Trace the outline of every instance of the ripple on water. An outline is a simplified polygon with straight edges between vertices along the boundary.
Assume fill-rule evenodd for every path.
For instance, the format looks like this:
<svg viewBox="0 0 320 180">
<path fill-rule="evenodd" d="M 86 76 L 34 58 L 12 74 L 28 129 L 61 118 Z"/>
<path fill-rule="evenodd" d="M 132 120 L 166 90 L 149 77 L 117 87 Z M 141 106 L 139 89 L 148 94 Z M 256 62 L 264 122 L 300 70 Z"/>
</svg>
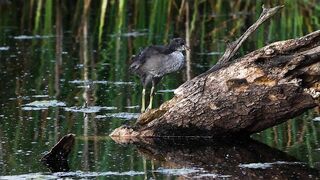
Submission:
<svg viewBox="0 0 320 180">
<path fill-rule="evenodd" d="M 74 84 L 86 84 L 84 85 L 90 84 L 88 85 L 93 84 L 106 84 L 121 85 L 135 85 L 135 83 L 133 82 L 116 81 L 107 81 L 103 80 L 95 81 L 86 80 L 88 81 L 84 80 L 72 80 L 74 81 L 69 81 L 69 83 Z"/>
<path fill-rule="evenodd" d="M 229 175 L 224 175 L 209 173 L 204 173 L 206 174 L 202 174 L 195 176 L 191 177 L 197 179 L 204 179 L 208 178 L 209 179 L 214 178 L 218 178 L 218 179 L 222 178 L 222 179 L 226 178 L 230 178 L 233 176 Z"/>
<path fill-rule="evenodd" d="M 66 178 L 70 177 L 75 178 L 92 178 L 102 176 L 134 176 L 143 175 L 146 173 L 137 171 L 117 172 L 108 171 L 106 172 L 87 172 L 77 171 L 75 172 L 59 172 L 51 174 L 39 173 L 33 173 L 17 175 L 7 176 L 0 176 L 0 179 L 13 180 L 32 179 L 51 179 Z"/>
<path fill-rule="evenodd" d="M 177 89 L 167 89 L 163 90 L 158 90 L 157 93 L 170 93 L 175 91 Z"/>
<path fill-rule="evenodd" d="M 62 107 L 67 105 L 63 102 L 62 102 L 55 100 L 42 100 L 40 101 L 34 101 L 30 103 L 24 105 L 24 108 L 30 107 L 33 108 L 41 108 L 56 107 Z"/>
<path fill-rule="evenodd" d="M 50 96 L 48 95 L 32 95 L 32 97 L 37 98 L 48 98 Z"/>
<path fill-rule="evenodd" d="M 82 178 L 91 177 L 108 176 L 132 176 L 143 175 L 146 173 L 137 171 L 118 172 L 111 171 L 103 172 L 87 172 L 77 171 L 75 172 L 61 172 L 55 173 L 53 174 L 59 177 L 78 177 Z"/>
<path fill-rule="evenodd" d="M 279 161 L 275 161 L 277 162 L 263 163 L 251 163 L 245 164 L 241 164 L 238 166 L 242 168 L 259 169 L 265 169 L 270 168 L 275 165 L 287 165 L 302 164 L 302 162 L 291 162 Z"/>
<path fill-rule="evenodd" d="M 30 103 L 23 105 L 22 110 L 29 111 L 35 111 L 48 109 L 50 107 L 62 107 L 67 105 L 63 102 L 60 102 L 56 100 L 43 100 L 41 101 L 34 101 Z"/>
<path fill-rule="evenodd" d="M 312 120 L 315 121 L 320 122 L 320 117 L 316 117 Z"/>
<path fill-rule="evenodd" d="M 103 115 L 99 115 L 94 118 L 98 119 L 111 118 L 117 118 L 129 120 L 137 119 L 139 117 L 140 113 L 130 113 L 124 112 L 121 112 L 117 113 L 110 113 Z"/>
<path fill-rule="evenodd" d="M 34 35 L 17 35 L 19 36 L 14 36 L 13 38 L 18 40 L 22 40 L 37 39 L 46 39 L 54 36 L 48 36 Z"/>
<path fill-rule="evenodd" d="M 0 47 L 0 51 L 5 51 L 9 50 L 9 46 L 5 46 L 7 47 Z"/>
<path fill-rule="evenodd" d="M 224 52 L 212 51 L 214 52 L 201 53 L 197 53 L 197 55 L 210 56 L 222 55 L 223 53 Z"/>
<path fill-rule="evenodd" d="M 36 111 L 49 109 L 46 107 L 22 107 L 22 110 L 29 111 Z"/>
<path fill-rule="evenodd" d="M 139 109 L 141 107 L 138 105 L 134 105 L 136 106 L 127 106 L 124 108 L 129 109 Z"/>
<path fill-rule="evenodd" d="M 115 110 L 118 108 L 116 107 L 106 107 L 96 106 L 82 107 L 78 107 L 75 106 L 71 107 L 65 107 L 64 110 L 66 111 L 75 112 L 90 113 L 94 113 L 98 112 L 102 110 Z"/>
<path fill-rule="evenodd" d="M 203 172 L 203 169 L 199 168 L 188 168 L 174 169 L 170 169 L 160 168 L 154 171 L 153 172 L 169 175 L 185 175 L 195 173 Z"/>
<path fill-rule="evenodd" d="M 124 33 L 119 34 L 119 33 L 112 34 L 109 36 L 114 37 L 121 37 L 119 36 L 126 37 L 134 37 L 145 36 L 149 34 L 146 32 L 148 30 L 143 30 L 141 31 L 135 31 Z"/>
</svg>

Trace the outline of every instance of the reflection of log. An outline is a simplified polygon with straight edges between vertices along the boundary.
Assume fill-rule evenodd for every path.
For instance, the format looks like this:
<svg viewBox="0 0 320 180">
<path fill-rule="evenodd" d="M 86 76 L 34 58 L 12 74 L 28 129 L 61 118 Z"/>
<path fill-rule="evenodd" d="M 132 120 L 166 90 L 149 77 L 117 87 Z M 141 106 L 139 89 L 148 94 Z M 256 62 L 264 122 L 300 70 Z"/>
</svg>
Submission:
<svg viewBox="0 0 320 180">
<path fill-rule="evenodd" d="M 237 60 L 230 61 L 238 49 L 244 41 L 263 21 L 270 17 L 280 9 L 280 7 L 270 9 L 264 9 L 263 13 L 256 23 L 252 26 L 236 41 L 230 45 L 217 64 L 205 73 L 191 80 L 186 82 L 175 91 L 175 97 L 158 108 L 141 115 L 136 127 L 132 128 L 124 127 L 120 127 L 113 132 L 110 136 L 213 136 L 248 135 L 265 129 L 274 126 L 300 114 L 306 110 L 316 106 L 316 99 L 320 93 L 320 30 L 300 38 L 277 42 L 273 43 L 258 50 L 252 52 Z"/>
<path fill-rule="evenodd" d="M 68 134 L 66 135 L 60 139 L 60 140 L 56 145 L 55 143 L 54 147 L 50 150 L 51 151 L 41 158 L 41 160 L 52 172 L 56 172 L 69 171 L 68 158 L 68 156 L 74 144 L 75 139 L 75 135 L 73 134 Z"/>
<path fill-rule="evenodd" d="M 279 150 L 275 149 L 256 141 L 249 139 L 241 141 L 229 142 L 224 141 L 222 142 L 205 139 L 187 139 L 183 138 L 179 140 L 178 138 L 170 139 L 144 139 L 145 141 L 134 142 L 139 152 L 149 159 L 155 160 L 161 163 L 162 168 L 177 169 L 183 168 L 192 169 L 201 169 L 201 172 L 199 172 L 188 174 L 187 179 L 196 177 L 202 174 L 215 175 L 230 175 L 232 179 L 315 179 L 320 177 L 318 171 L 309 167 L 304 163 L 300 162 L 296 159 Z M 250 163 L 261 163 L 261 168 L 249 168 L 245 165 L 254 165 Z M 262 168 L 264 164 L 265 169 Z M 206 178 L 210 179 L 210 176 Z"/>
</svg>

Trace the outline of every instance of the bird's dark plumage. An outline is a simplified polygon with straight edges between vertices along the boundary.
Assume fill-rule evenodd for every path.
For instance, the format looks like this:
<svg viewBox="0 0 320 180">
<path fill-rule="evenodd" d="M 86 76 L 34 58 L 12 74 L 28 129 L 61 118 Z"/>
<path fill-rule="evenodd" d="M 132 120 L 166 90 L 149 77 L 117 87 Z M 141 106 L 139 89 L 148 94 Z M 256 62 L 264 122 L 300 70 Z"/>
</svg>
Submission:
<svg viewBox="0 0 320 180">
<path fill-rule="evenodd" d="M 147 85 L 152 82 L 152 87 L 150 97 L 150 102 L 148 108 L 152 108 L 152 98 L 154 91 L 155 86 L 161 79 L 165 75 L 179 70 L 184 67 L 185 63 L 185 58 L 182 52 L 186 49 L 185 41 L 181 38 L 176 38 L 171 40 L 170 44 L 164 46 L 156 45 L 150 46 L 140 51 L 136 56 L 132 58 L 132 62 L 129 68 L 130 72 L 137 74 L 140 78 L 143 86 L 142 113 L 144 110 L 144 102 L 145 90 Z"/>
<path fill-rule="evenodd" d="M 144 86 L 145 86 L 151 82 L 153 78 L 160 79 L 166 74 L 180 70 L 185 64 L 185 58 L 181 51 L 183 51 L 185 46 L 185 41 L 181 38 L 176 38 L 171 40 L 170 44 L 165 46 L 156 45 L 150 46 L 142 50 L 132 59 L 133 61 L 129 68 L 130 72 L 137 74 L 141 79 Z"/>
</svg>

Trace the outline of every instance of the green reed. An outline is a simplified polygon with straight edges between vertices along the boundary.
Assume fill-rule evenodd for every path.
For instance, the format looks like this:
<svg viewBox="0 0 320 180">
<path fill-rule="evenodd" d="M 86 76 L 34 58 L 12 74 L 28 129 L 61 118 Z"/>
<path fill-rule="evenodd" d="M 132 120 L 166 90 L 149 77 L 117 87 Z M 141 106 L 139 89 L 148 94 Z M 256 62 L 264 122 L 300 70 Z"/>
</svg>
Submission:
<svg viewBox="0 0 320 180">
<path fill-rule="evenodd" d="M 18 41 L 11 47 L 18 48 L 21 54 L 16 55 L 21 59 L 20 66 L 13 61 L 1 66 L 2 70 L 8 67 L 13 69 L 10 79 L 16 74 L 29 73 L 12 84 L 14 91 L 8 93 L 9 97 L 37 94 L 55 95 L 54 83 L 59 80 L 61 93 L 57 98 L 72 104 L 67 106 L 84 106 L 83 89 L 75 87 L 68 81 L 82 79 L 84 72 L 82 67 L 74 68 L 84 63 L 80 61 L 84 49 L 87 53 L 88 78 L 94 80 L 123 81 L 132 81 L 137 83 L 133 86 L 97 85 L 92 93 L 98 106 L 116 106 L 119 112 L 126 111 L 137 112 L 137 110 L 127 110 L 125 106 L 140 104 L 141 94 L 141 87 L 139 79 L 129 74 L 127 69 L 132 55 L 139 53 L 139 48 L 154 44 L 162 44 L 167 43 L 171 37 L 181 36 L 185 38 L 185 20 L 186 14 L 181 1 L 175 0 L 162 1 L 158 0 L 151 2 L 146 0 L 124 1 L 107 0 L 97 1 L 91 1 L 88 11 L 87 24 L 86 28 L 81 20 L 87 1 L 79 0 L 75 2 L 67 1 L 60 1 L 63 31 L 63 43 L 61 48 L 66 52 L 62 56 L 62 64 L 59 79 L 54 78 L 55 71 L 54 61 L 56 57 L 56 39 L 36 39 L 29 41 Z M 232 41 L 243 33 L 258 17 L 261 11 L 262 1 L 248 1 L 244 0 L 230 1 L 223 0 L 207 1 L 189 1 L 190 13 L 190 36 L 192 52 L 191 56 L 193 76 L 198 75 L 215 64 L 219 56 L 200 56 L 196 53 L 223 52 L 226 46 L 226 42 Z M 11 140 L 4 148 L 11 167 L 15 167 L 20 162 L 14 161 L 18 155 L 14 153 L 21 148 L 22 144 L 27 146 L 39 154 L 49 147 L 43 143 L 49 141 L 52 146 L 60 136 L 69 132 L 73 132 L 79 136 L 83 135 L 84 118 L 85 114 L 68 112 L 56 109 L 30 112 L 21 110 L 21 105 L 28 101 L 16 101 L 4 110 L 13 115 L 11 124 L 0 124 L 2 130 L 10 129 L 3 134 Z M 266 6 L 284 4 L 285 8 L 279 14 L 259 28 L 257 32 L 251 37 L 241 50 L 239 56 L 272 42 L 296 37 L 320 29 L 320 6 L 316 0 L 296 1 L 283 0 L 279 1 L 272 0 L 264 2 Z M 58 12 L 54 13 L 57 5 L 56 1 L 48 0 L 12 2 L 14 7 L 22 7 L 17 9 L 11 8 L 1 10 L 0 33 L 0 46 L 4 46 L 12 41 L 12 36 L 21 35 L 51 35 L 55 36 Z M 318 146 L 319 125 L 311 120 L 317 115 L 311 111 L 278 126 L 264 131 L 254 137 L 271 146 L 276 147 L 314 166 L 320 157 L 314 152 L 314 148 Z M 84 140 L 92 147 L 98 148 L 94 155 L 86 155 L 102 163 L 96 170 L 104 171 L 110 167 L 117 171 L 122 168 L 133 169 L 143 169 L 143 159 L 138 157 L 133 150 L 130 157 L 124 157 L 123 161 L 130 162 L 121 164 L 107 155 L 118 150 L 119 146 L 108 140 L 85 140 L 78 137 L 70 159 L 76 167 L 81 165 L 81 159 L 77 152 L 84 150 Z M 113 129 L 125 123 L 119 119 L 111 118 L 98 125 L 91 116 L 87 129 L 92 136 L 106 135 Z M 157 89 L 173 89 L 182 84 L 185 74 L 181 73 L 177 75 L 170 75 L 161 82 Z M 173 93 L 156 94 L 156 107 L 172 97 Z M 129 32 L 147 33 L 145 36 L 123 36 Z M 4 29 L 11 26 L 17 27 L 11 35 Z M 82 33 L 83 27 L 88 29 L 88 37 L 84 37 Z M 16 104 L 20 104 L 20 111 L 16 113 Z M 39 142 L 35 145 L 26 145 L 32 141 Z M 83 40 L 87 38 L 87 44 L 83 47 Z M 27 121 L 26 117 L 32 117 L 33 121 Z M 206 65 L 205 68 L 198 68 L 198 65 Z M 17 14 L 8 13 L 17 10 Z M 24 161 L 31 161 L 25 157 Z M 120 152 L 126 151 L 120 148 Z M 111 166 L 117 164 L 115 168 Z"/>
</svg>

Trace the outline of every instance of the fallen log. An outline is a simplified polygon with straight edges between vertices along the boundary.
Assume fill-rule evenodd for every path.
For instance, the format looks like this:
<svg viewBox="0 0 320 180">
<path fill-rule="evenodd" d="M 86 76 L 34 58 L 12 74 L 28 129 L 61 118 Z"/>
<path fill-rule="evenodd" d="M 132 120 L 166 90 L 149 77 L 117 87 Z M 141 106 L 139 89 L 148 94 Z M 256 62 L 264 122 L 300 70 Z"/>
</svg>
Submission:
<svg viewBox="0 0 320 180">
<path fill-rule="evenodd" d="M 109 136 L 132 137 L 188 136 L 247 136 L 286 121 L 317 105 L 317 100 L 320 94 L 320 31 L 316 31 L 302 37 L 273 43 L 250 53 L 239 59 L 231 60 L 236 52 L 245 40 L 266 20 L 278 12 L 281 6 L 269 9 L 264 8 L 260 17 L 239 39 L 229 45 L 226 51 L 215 66 L 206 72 L 186 82 L 177 89 L 173 98 L 163 104 L 157 109 L 150 110 L 140 116 L 134 127 L 123 126 L 114 130 Z"/>
</svg>

